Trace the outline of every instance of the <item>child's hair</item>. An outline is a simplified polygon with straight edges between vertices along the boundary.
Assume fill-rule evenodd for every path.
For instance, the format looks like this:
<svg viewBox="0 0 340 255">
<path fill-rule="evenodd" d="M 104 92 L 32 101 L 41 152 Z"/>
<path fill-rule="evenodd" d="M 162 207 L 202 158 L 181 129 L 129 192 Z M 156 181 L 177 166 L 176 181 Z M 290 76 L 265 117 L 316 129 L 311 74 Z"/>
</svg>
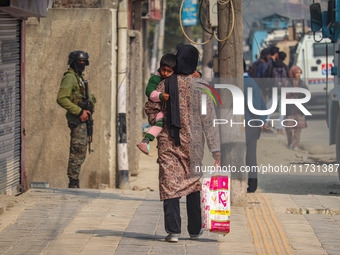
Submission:
<svg viewBox="0 0 340 255">
<path fill-rule="evenodd" d="M 166 66 L 174 70 L 175 70 L 176 66 L 176 56 L 173 54 L 167 54 L 163 55 L 163 56 L 160 61 L 160 67 Z"/>
</svg>

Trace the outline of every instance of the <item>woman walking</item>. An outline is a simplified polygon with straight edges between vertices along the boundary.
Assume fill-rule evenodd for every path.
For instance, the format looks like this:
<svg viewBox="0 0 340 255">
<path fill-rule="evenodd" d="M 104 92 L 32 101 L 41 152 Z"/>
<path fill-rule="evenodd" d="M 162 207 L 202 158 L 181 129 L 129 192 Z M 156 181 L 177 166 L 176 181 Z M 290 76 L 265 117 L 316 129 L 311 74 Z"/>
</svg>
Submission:
<svg viewBox="0 0 340 255">
<path fill-rule="evenodd" d="M 299 150 L 299 145 L 301 133 L 302 128 L 307 128 L 306 120 L 305 116 L 296 105 L 291 105 L 290 103 L 287 107 L 286 119 L 291 119 L 296 121 L 288 125 L 292 126 L 296 124 L 296 126 L 292 127 L 286 127 L 287 143 L 287 147 L 294 150 Z M 300 79 L 302 72 L 301 68 L 297 66 L 292 66 L 289 72 L 289 78 L 290 78 L 289 82 L 288 87 L 303 88 L 308 89 L 304 81 Z M 288 93 L 286 98 L 293 99 L 297 99 L 304 95 L 300 93 Z"/>
<path fill-rule="evenodd" d="M 220 148 L 219 131 L 217 127 L 213 127 L 213 120 L 216 116 L 212 100 L 207 100 L 207 115 L 201 115 L 201 95 L 203 91 L 205 81 L 192 75 L 196 69 L 198 60 L 198 52 L 196 48 L 190 45 L 183 45 L 179 50 L 177 54 L 177 72 L 169 78 L 162 81 L 158 86 L 156 90 L 162 93 L 166 93 L 170 95 L 169 99 L 164 110 L 165 118 L 166 119 L 164 128 L 157 138 L 158 144 L 158 151 L 159 177 L 160 200 L 163 202 L 165 229 L 168 234 L 165 240 L 169 242 L 177 242 L 181 231 L 180 205 L 179 201 L 182 196 L 186 196 L 188 223 L 188 231 L 191 239 L 196 239 L 202 234 L 200 196 L 201 186 L 199 174 L 195 173 L 195 166 L 201 166 L 204 149 L 204 133 L 210 151 L 216 160 L 220 160 Z M 161 104 L 148 101 L 145 110 L 148 115 L 150 124 L 153 124 L 155 117 L 162 107 Z"/>
</svg>

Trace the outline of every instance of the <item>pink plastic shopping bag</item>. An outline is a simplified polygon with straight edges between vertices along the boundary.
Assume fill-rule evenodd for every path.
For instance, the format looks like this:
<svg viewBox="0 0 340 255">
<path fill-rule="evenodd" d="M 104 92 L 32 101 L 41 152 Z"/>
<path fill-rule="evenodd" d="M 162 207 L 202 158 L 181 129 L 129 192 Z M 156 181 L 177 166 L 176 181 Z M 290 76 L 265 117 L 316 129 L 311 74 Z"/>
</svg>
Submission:
<svg viewBox="0 0 340 255">
<path fill-rule="evenodd" d="M 214 176 L 203 178 L 202 191 L 201 202 L 203 215 L 202 218 L 202 228 L 209 231 L 221 233 L 225 234 L 230 232 L 230 178 L 227 176 L 217 175 Z"/>
</svg>

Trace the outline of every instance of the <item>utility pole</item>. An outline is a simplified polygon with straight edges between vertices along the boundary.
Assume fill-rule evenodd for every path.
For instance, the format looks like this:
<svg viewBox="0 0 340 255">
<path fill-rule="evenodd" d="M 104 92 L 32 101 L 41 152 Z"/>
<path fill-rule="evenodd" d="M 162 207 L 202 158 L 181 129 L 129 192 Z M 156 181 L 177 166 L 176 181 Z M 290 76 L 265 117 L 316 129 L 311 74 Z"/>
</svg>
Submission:
<svg viewBox="0 0 340 255">
<path fill-rule="evenodd" d="M 220 83 L 225 84 L 232 84 L 238 86 L 243 92 L 243 60 L 242 33 L 243 29 L 242 22 L 242 0 L 229 0 L 233 3 L 219 4 L 218 17 L 218 38 L 221 40 L 225 39 L 228 35 L 232 26 L 232 5 L 233 5 L 235 17 L 234 22 L 234 28 L 229 38 L 223 42 L 219 42 L 218 49 L 218 59 Z M 219 118 L 224 119 L 231 120 L 235 123 L 241 124 L 234 124 L 231 128 L 230 125 L 221 128 L 222 145 L 221 146 L 221 165 L 226 165 L 230 164 L 240 170 L 240 167 L 245 165 L 245 129 L 243 125 L 244 117 L 239 115 L 233 116 L 232 111 L 232 97 L 230 91 L 221 89 L 220 94 L 223 102 L 226 102 L 221 109 L 219 113 Z M 246 206 L 247 173 L 236 172 L 231 174 L 231 202 L 233 206 Z"/>
<path fill-rule="evenodd" d="M 213 78 L 212 72 L 211 68 L 208 67 L 209 62 L 212 61 L 213 57 L 213 51 L 214 39 L 211 39 L 209 42 L 203 45 L 203 49 L 202 68 L 203 79 L 208 79 Z M 209 29 L 208 15 L 209 11 L 208 0 L 204 0 L 202 4 L 203 4 L 203 8 L 202 9 L 206 12 L 204 16 L 204 26 L 207 30 L 206 32 L 204 29 L 203 32 L 203 42 L 206 42 L 211 36 L 212 35 L 208 33 Z"/>
<path fill-rule="evenodd" d="M 160 26 L 158 22 L 157 22 L 154 29 L 154 35 L 153 42 L 152 53 L 151 62 L 150 71 L 153 73 L 155 73 L 157 69 L 158 55 L 157 57 L 158 49 L 157 51 L 158 47 L 159 35 L 159 30 Z"/>
<path fill-rule="evenodd" d="M 126 114 L 127 102 L 126 98 L 127 86 L 127 53 L 128 31 L 128 25 L 127 0 L 122 0 L 119 2 L 118 17 L 118 82 L 118 95 L 117 99 L 118 117 L 118 144 L 117 148 L 118 160 L 118 168 L 119 188 L 123 189 L 127 189 L 129 185 L 129 167 L 128 162 L 127 139 Z"/>
<path fill-rule="evenodd" d="M 153 35 L 152 51 L 151 62 L 150 69 L 151 73 L 155 73 L 157 70 L 157 59 L 158 61 L 157 52 L 158 45 L 159 33 L 159 23 L 157 22 L 155 26 L 155 27 Z"/>
</svg>

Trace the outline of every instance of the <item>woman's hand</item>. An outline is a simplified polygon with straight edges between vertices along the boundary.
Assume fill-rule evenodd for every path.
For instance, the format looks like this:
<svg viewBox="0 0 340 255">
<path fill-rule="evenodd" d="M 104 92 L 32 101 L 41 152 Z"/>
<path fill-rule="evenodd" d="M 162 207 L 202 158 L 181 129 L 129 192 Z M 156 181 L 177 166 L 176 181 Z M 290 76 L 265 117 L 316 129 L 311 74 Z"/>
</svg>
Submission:
<svg viewBox="0 0 340 255">
<path fill-rule="evenodd" d="M 212 155 L 215 160 L 216 161 L 220 161 L 221 156 L 221 152 L 219 151 L 215 151 L 217 152 L 213 152 Z"/>
</svg>

